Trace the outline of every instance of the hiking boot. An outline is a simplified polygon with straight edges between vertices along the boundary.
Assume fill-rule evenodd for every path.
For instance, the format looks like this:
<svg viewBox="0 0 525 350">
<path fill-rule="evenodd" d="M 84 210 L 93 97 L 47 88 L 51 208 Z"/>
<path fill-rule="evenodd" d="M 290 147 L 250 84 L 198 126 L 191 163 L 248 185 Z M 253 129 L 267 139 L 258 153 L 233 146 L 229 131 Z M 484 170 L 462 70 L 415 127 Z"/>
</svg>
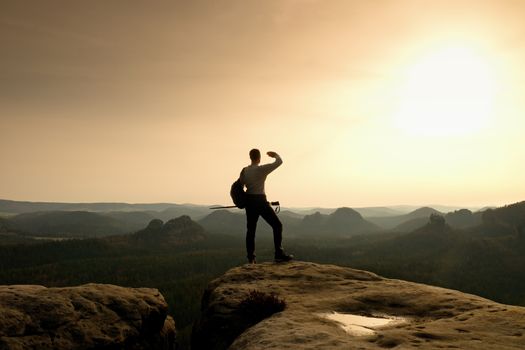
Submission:
<svg viewBox="0 0 525 350">
<path fill-rule="evenodd" d="M 294 259 L 294 256 L 290 254 L 290 255 L 283 252 L 282 252 L 275 255 L 274 261 L 278 263 L 283 262 L 288 262 Z"/>
<path fill-rule="evenodd" d="M 253 258 L 249 258 L 248 261 L 249 264 L 256 264 L 256 259 L 254 256 Z"/>
</svg>

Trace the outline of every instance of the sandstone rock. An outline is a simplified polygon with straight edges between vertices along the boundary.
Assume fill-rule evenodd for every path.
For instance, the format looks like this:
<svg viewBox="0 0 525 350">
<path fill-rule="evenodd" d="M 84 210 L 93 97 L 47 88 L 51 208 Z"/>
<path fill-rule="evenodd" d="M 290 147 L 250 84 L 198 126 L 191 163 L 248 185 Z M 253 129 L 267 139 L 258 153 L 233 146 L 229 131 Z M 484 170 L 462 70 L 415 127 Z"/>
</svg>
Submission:
<svg viewBox="0 0 525 350">
<path fill-rule="evenodd" d="M 175 324 L 172 318 L 167 315 L 167 304 L 158 290 L 147 288 L 126 288 L 112 285 L 98 284 L 87 284 L 76 287 L 54 288 L 32 285 L 0 286 L 0 349 L 128 349 L 173 349 L 175 340 Z"/>
<path fill-rule="evenodd" d="M 452 290 L 398 280 L 387 279 L 368 272 L 335 266 L 301 262 L 283 264 L 265 263 L 234 268 L 219 278 L 211 282 L 203 297 L 202 316 L 194 328 L 192 343 L 194 350 L 207 349 L 251 350 L 284 349 L 429 349 L 447 348 L 466 349 L 525 349 L 525 308 L 499 304 L 486 299 Z M 248 328 L 239 309 L 239 304 L 251 290 L 277 294 L 286 301 L 286 309 Z M 319 316 L 334 311 L 340 313 L 367 316 L 391 316 L 404 319 L 404 322 L 376 329 L 370 335 L 360 336 L 347 333 L 339 323 Z"/>
</svg>

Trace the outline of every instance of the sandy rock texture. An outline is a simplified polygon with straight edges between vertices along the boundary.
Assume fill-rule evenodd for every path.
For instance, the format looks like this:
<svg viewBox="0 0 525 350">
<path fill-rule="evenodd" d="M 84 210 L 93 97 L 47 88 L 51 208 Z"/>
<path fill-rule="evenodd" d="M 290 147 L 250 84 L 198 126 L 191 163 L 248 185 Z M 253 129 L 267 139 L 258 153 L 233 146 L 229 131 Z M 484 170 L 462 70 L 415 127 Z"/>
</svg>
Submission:
<svg viewBox="0 0 525 350">
<path fill-rule="evenodd" d="M 50 288 L 34 285 L 22 285 L 0 286 L 0 349 L 132 349 L 173 349 L 175 341 L 175 322 L 167 314 L 168 305 L 158 290 L 147 288 L 127 288 L 104 284 L 87 284 L 78 287 Z"/>
<path fill-rule="evenodd" d="M 203 297 L 201 320 L 194 326 L 193 350 L 208 349 L 252 350 L 285 349 L 496 349 L 525 349 L 525 308 L 500 304 L 480 297 L 451 290 L 403 281 L 383 278 L 372 273 L 343 267 L 302 262 L 280 264 L 268 263 L 242 266 L 232 269 L 219 278 L 211 282 Z M 322 313 L 335 312 L 367 316 L 387 315 L 406 318 L 406 323 L 379 329 L 373 335 L 363 336 L 349 335 L 337 322 L 318 316 Z M 286 309 L 248 328 L 238 305 L 253 290 L 269 293 L 273 292 L 286 301 Z"/>
</svg>

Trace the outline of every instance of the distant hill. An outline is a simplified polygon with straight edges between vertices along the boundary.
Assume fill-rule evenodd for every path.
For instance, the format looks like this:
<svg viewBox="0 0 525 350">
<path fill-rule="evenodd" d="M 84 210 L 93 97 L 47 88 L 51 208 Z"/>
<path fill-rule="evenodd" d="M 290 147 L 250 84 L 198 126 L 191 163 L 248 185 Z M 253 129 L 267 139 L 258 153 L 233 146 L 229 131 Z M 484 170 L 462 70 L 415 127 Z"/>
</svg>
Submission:
<svg viewBox="0 0 525 350">
<path fill-rule="evenodd" d="M 482 223 L 482 212 L 473 212 L 467 209 L 461 209 L 456 211 L 448 213 L 445 216 L 446 222 L 451 226 L 455 228 L 465 228 L 474 226 L 478 225 Z"/>
<path fill-rule="evenodd" d="M 515 226 L 522 226 L 525 222 L 525 201 L 521 201 L 523 202 L 519 202 L 501 207 L 492 209 L 487 209 L 483 214 L 483 221 L 484 223 L 496 221 L 502 223 Z"/>
<path fill-rule="evenodd" d="M 473 213 L 473 212 L 467 209 L 461 209 L 456 211 L 448 213 L 444 216 L 445 220 L 447 224 L 454 228 L 463 229 L 481 224 L 482 222 L 482 213 L 480 212 Z M 409 232 L 417 229 L 425 225 L 428 221 L 428 216 L 426 217 L 420 217 L 414 218 L 402 223 L 394 228 L 393 231 L 400 232 Z"/>
<path fill-rule="evenodd" d="M 398 225 L 392 229 L 391 230 L 395 232 L 410 232 L 422 227 L 427 224 L 429 216 L 426 217 L 422 217 L 410 219 Z"/>
<path fill-rule="evenodd" d="M 446 205 L 434 204 L 428 204 L 422 206 L 406 205 L 398 205 L 388 206 L 388 208 L 399 211 L 403 214 L 407 214 L 419 208 L 424 207 L 429 207 L 443 213 L 446 213 L 466 208 L 473 211 L 481 211 L 480 207 L 462 207 Z"/>
<path fill-rule="evenodd" d="M 403 211 L 395 209 L 388 207 L 364 207 L 360 208 L 353 208 L 353 209 L 361 214 L 364 218 L 371 217 L 381 217 L 396 216 L 406 214 Z"/>
<path fill-rule="evenodd" d="M 481 214 L 483 223 L 477 230 L 481 235 L 500 236 L 516 235 L 525 239 L 525 201 L 494 209 L 488 209 Z"/>
<path fill-rule="evenodd" d="M 278 215 L 280 219 L 283 224 L 285 232 L 285 235 L 291 236 L 295 236 L 298 234 L 297 230 L 304 218 L 302 215 L 286 210 L 285 211 L 281 211 Z M 270 229 L 269 225 L 267 229 Z"/>
<path fill-rule="evenodd" d="M 207 237 L 204 228 L 200 225 L 192 220 L 188 215 L 169 220 L 165 223 L 159 219 L 155 219 L 150 222 L 147 227 L 131 235 L 125 236 L 126 239 L 131 243 L 142 245 L 157 245 L 162 246 L 177 245 L 195 242 L 203 240 Z"/>
<path fill-rule="evenodd" d="M 20 214 L 7 219 L 10 227 L 14 230 L 24 233 L 36 236 L 75 237 L 100 237 L 109 235 L 122 234 L 128 232 L 128 225 L 114 218 L 96 213 L 81 211 L 46 211 Z"/>
<path fill-rule="evenodd" d="M 300 234 L 305 235 L 314 235 L 319 238 L 329 236 L 336 237 L 348 237 L 365 233 L 377 232 L 381 229 L 374 224 L 366 220 L 357 211 L 344 207 L 339 209 L 328 215 L 322 214 L 318 212 L 304 217 L 297 229 Z"/>
<path fill-rule="evenodd" d="M 150 211 L 112 211 L 110 212 L 106 212 L 98 213 L 104 216 L 112 218 L 119 221 L 125 230 L 131 232 L 136 231 L 145 227 L 150 221 L 154 219 L 159 218 L 158 212 Z"/>
<path fill-rule="evenodd" d="M 284 216 L 288 218 L 301 219 L 305 216 L 298 213 L 294 212 L 290 210 L 281 210 L 279 214 L 282 218 Z"/>
<path fill-rule="evenodd" d="M 216 233 L 232 235 L 244 235 L 246 231 L 246 221 L 245 216 L 243 212 L 236 213 L 223 209 L 215 210 L 205 217 L 197 222 L 204 227 L 206 231 L 212 233 Z"/>
<path fill-rule="evenodd" d="M 442 214 L 442 213 L 433 208 L 427 207 L 423 207 L 415 210 L 407 214 L 394 216 L 384 217 L 367 217 L 367 220 L 375 224 L 384 229 L 393 229 L 402 224 L 411 221 L 415 219 L 427 219 L 432 214 Z M 414 225 L 409 225 L 410 228 Z"/>
<path fill-rule="evenodd" d="M 405 215 L 408 218 L 416 218 L 424 216 L 429 216 L 432 214 L 442 214 L 441 212 L 433 208 L 429 207 L 421 207 Z"/>
<path fill-rule="evenodd" d="M 206 206 L 182 205 L 178 205 L 176 206 L 171 206 L 158 212 L 152 213 L 154 216 L 164 221 L 181 216 L 185 215 L 190 217 L 194 220 L 199 220 L 208 215 L 212 211 Z"/>
<path fill-rule="evenodd" d="M 409 210 L 400 209 L 392 207 L 360 207 L 356 208 L 351 208 L 360 213 L 364 218 L 369 217 L 392 216 L 401 215 L 407 213 Z M 329 215 L 337 210 L 337 208 L 329 208 L 314 207 L 310 208 L 288 208 L 285 210 L 289 210 L 302 216 L 314 214 L 318 212 L 321 214 Z"/>
<path fill-rule="evenodd" d="M 378 243 L 374 243 L 370 247 L 374 252 L 370 254 L 386 256 L 398 256 L 399 259 L 403 259 L 409 256 L 416 256 L 422 259 L 428 259 L 438 252 L 441 253 L 447 250 L 443 248 L 449 249 L 456 244 L 460 236 L 456 234 L 450 226 L 446 224 L 444 217 L 433 213 L 431 217 L 426 219 L 426 224 L 408 233 L 404 233 Z"/>
</svg>

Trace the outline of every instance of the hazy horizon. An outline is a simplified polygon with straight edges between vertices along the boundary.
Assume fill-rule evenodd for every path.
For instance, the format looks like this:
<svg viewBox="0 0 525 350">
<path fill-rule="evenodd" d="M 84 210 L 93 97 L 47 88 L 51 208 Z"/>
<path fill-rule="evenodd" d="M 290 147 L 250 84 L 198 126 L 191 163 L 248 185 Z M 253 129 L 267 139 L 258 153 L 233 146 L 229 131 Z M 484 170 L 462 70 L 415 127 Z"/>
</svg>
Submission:
<svg viewBox="0 0 525 350">
<path fill-rule="evenodd" d="M 279 152 L 285 163 L 267 179 L 267 196 L 287 207 L 350 207 L 410 205 L 422 206 L 434 203 L 459 207 L 499 206 L 524 200 L 525 142 L 524 64 L 525 2 L 460 0 L 432 1 L 340 1 L 294 0 L 272 1 L 161 1 L 153 3 L 118 0 L 81 2 L 28 0 L 3 2 L 0 14 L 0 134 L 0 197 L 13 200 L 64 202 L 93 202 L 230 204 L 229 187 L 249 161 L 248 152 L 252 147 Z"/>
<path fill-rule="evenodd" d="M 462 209 L 468 209 L 472 210 L 481 209 L 488 207 L 500 207 L 502 206 L 517 203 L 513 202 L 511 203 L 504 203 L 496 205 L 488 204 L 480 206 L 478 205 L 451 205 L 438 203 L 406 204 L 373 205 L 369 206 L 352 205 L 330 206 L 307 205 L 305 206 L 291 206 L 283 203 L 281 204 L 283 208 L 290 209 L 309 210 L 318 208 L 321 209 L 335 209 L 345 207 L 358 209 L 373 208 L 385 208 L 396 209 L 402 212 L 405 208 L 411 210 L 415 208 L 430 207 L 439 210 L 439 208 Z M 75 204 L 106 204 L 117 203 L 135 205 L 168 204 L 178 205 L 199 206 L 232 205 L 234 203 L 203 203 L 181 202 L 138 202 L 114 201 L 56 201 L 15 199 L 5 198 L 0 198 L 0 200 L 19 202 L 40 203 L 52 203 Z"/>
</svg>

